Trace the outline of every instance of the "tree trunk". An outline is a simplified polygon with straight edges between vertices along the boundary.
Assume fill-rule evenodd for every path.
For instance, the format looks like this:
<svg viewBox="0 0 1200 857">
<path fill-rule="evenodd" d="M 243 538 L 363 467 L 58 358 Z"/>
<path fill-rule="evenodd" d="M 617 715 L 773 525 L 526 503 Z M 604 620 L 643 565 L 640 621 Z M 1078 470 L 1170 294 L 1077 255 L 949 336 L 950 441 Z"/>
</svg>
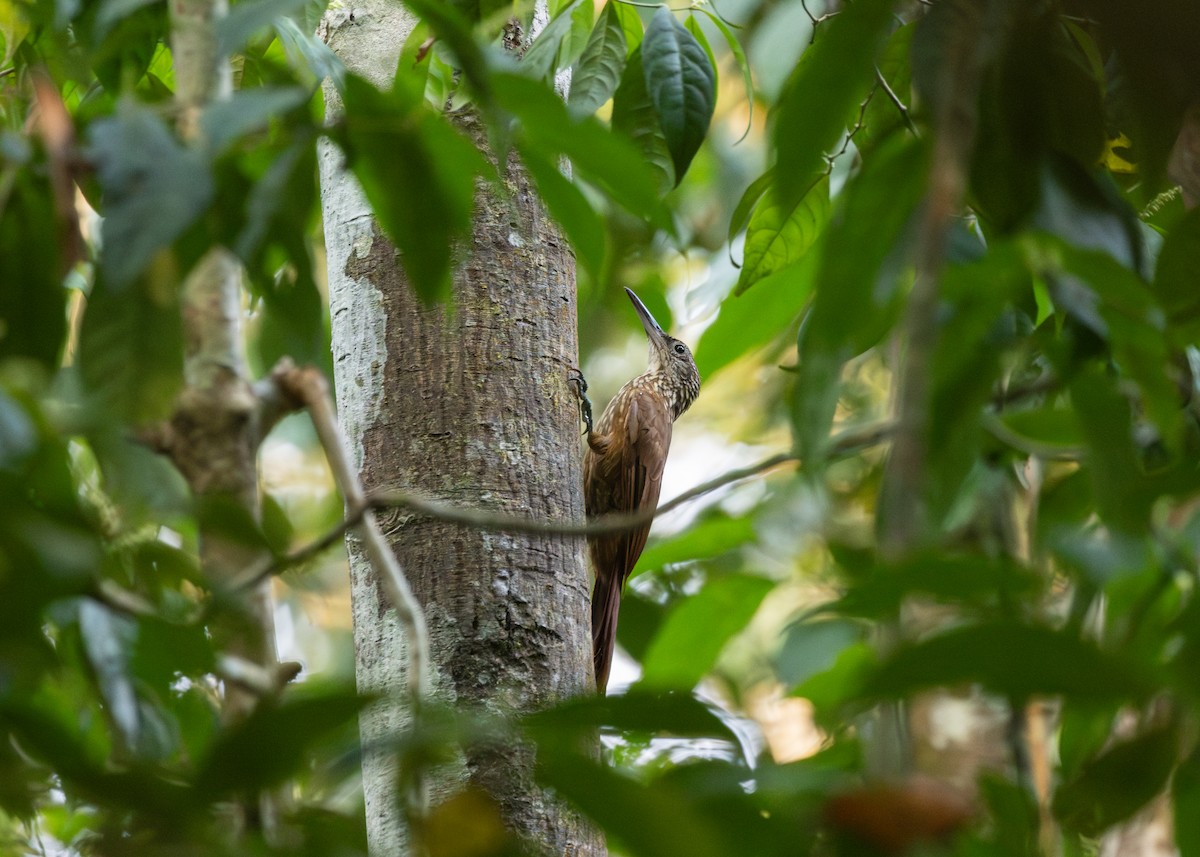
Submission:
<svg viewBox="0 0 1200 857">
<path fill-rule="evenodd" d="M 566 380 L 577 351 L 574 256 L 543 210 L 523 172 L 510 162 L 503 193 L 480 189 L 473 238 L 454 280 L 453 307 L 421 307 L 353 179 L 343 171 L 340 152 L 325 144 L 320 157 L 338 407 L 367 490 L 401 486 L 447 501 L 551 519 L 583 521 L 578 408 Z M 520 711 L 590 691 L 592 685 L 586 568 L 581 540 L 488 533 L 398 513 L 379 517 L 427 615 L 436 693 L 445 702 L 503 712 Z M 469 754 L 461 777 L 486 790 L 498 804 L 507 825 L 548 853 L 603 854 L 597 834 L 531 784 L 529 753 L 510 745 Z M 359 688 L 398 695 L 404 683 L 406 644 L 358 544 L 349 544 Z M 352 70 L 386 87 L 414 20 L 397 6 L 373 1 L 326 16 L 325 38 Z M 364 784 L 371 849 L 376 854 L 400 854 L 407 840 L 397 801 L 394 760 L 376 753 L 365 761 Z M 361 725 L 366 746 L 395 733 L 406 716 L 394 705 L 369 712 Z M 331 116 L 341 110 L 336 91 L 326 86 L 326 100 Z M 469 117 L 459 124 L 479 142 L 484 132 Z"/>
</svg>

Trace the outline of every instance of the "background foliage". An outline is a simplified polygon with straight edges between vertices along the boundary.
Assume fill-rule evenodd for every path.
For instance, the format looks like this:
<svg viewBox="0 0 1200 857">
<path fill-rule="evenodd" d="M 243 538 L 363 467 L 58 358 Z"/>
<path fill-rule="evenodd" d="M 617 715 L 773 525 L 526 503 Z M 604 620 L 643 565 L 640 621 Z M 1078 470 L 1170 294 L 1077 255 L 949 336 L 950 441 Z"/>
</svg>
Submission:
<svg viewBox="0 0 1200 857">
<path fill-rule="evenodd" d="M 208 621 L 241 605 L 198 572 L 196 507 L 173 469 L 136 442 L 137 430 L 166 415 L 183 382 L 178 283 L 210 245 L 231 247 L 245 266 L 248 353 L 258 374 L 283 355 L 329 368 L 314 152 L 322 136 L 341 146 L 422 296 L 444 299 L 455 239 L 469 228 L 474 188 L 520 158 L 578 255 L 587 374 L 602 397 L 637 369 L 642 350 L 618 286 L 629 284 L 694 343 L 706 391 L 679 428 L 666 496 L 766 452 L 792 448 L 804 461 L 660 521 L 622 610 L 623 693 L 499 723 L 434 712 L 395 745 L 408 769 L 439 763 L 454 743 L 522 733 L 538 745 L 542 780 L 601 824 L 615 850 L 638 855 L 792 854 L 846 848 L 897 853 L 913 843 L 964 854 L 1079 853 L 1169 787 L 1180 851 L 1200 852 L 1196 574 L 1200 221 L 1168 164 L 1200 91 L 1200 16 L 1187 0 L 1165 0 L 1148 9 L 1112 0 L 803 3 L 732 0 L 667 11 L 614 0 L 561 2 L 518 64 L 499 45 L 504 22 L 531 10 L 495 2 L 409 2 L 421 18 L 386 93 L 345 72 L 314 34 L 323 5 L 293 0 L 241 0 L 221 24 L 220 42 L 236 73 L 236 95 L 205 110 L 200 142 L 186 146 L 172 130 L 174 81 L 166 4 L 149 0 L 7 0 L 0 8 L 0 688 L 0 848 L 9 853 L 362 853 L 355 715 L 340 557 L 289 570 L 277 581 L 281 643 L 308 666 L 305 678 L 236 727 L 220 724 Z M 977 685 L 1013 708 L 1007 764 L 985 775 L 969 807 L 919 783 L 871 785 L 884 771 L 872 758 L 872 714 L 929 687 Z M 341 512 L 303 420 L 285 421 L 261 455 L 268 502 L 262 528 L 235 521 L 243 536 L 281 555 L 333 526 Z M 425 835 L 435 855 L 514 852 L 486 796 L 466 793 L 434 813 Z M 918 479 L 905 482 L 888 470 L 891 402 L 916 352 L 924 356 Z M 224 801 L 290 781 L 285 837 L 233 842 L 220 812 Z M 1058 765 L 1048 793 L 1039 793 L 1028 762 L 1039 750 L 1018 712 L 1044 705 Z M 446 119 L 443 109 L 479 111 L 489 129 L 493 157 L 482 156 Z M 346 116 L 326 128 L 319 81 L 331 75 L 342 93 Z M 936 282 L 931 332 L 913 324 L 922 279 Z M 895 490 L 919 514 L 889 549 Z M 598 726 L 606 738 L 603 764 L 579 750 Z M 573 86 L 564 104 L 552 83 L 568 67 Z M 960 200 L 940 183 L 961 170 Z"/>
</svg>

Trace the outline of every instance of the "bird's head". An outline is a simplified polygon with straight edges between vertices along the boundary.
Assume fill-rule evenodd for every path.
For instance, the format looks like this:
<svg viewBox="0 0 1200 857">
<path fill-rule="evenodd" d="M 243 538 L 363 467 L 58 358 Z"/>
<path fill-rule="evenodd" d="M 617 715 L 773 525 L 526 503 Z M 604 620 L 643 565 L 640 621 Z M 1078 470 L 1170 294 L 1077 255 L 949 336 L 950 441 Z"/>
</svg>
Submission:
<svg viewBox="0 0 1200 857">
<path fill-rule="evenodd" d="M 646 307 L 631 289 L 625 288 L 641 321 L 649 342 L 649 373 L 661 380 L 663 393 L 671 403 L 675 419 L 689 408 L 699 394 L 700 377 L 690 349 L 685 343 L 668 335 L 660 326 Z"/>
</svg>

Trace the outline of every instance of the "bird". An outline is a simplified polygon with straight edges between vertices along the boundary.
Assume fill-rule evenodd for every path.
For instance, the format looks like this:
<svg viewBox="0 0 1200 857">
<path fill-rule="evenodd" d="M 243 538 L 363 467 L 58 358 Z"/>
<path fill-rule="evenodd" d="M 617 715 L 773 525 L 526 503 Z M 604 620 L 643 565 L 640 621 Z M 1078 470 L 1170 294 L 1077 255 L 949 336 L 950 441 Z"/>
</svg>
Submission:
<svg viewBox="0 0 1200 857">
<path fill-rule="evenodd" d="M 657 508 L 675 420 L 691 406 L 699 394 L 701 379 L 691 351 L 685 343 L 666 334 L 633 290 L 625 288 L 649 340 L 649 369 L 627 382 L 610 401 L 594 428 L 582 374 L 576 380 L 588 440 L 584 461 L 584 496 L 587 518 L 592 519 L 611 513 L 631 513 Z M 597 691 L 605 693 L 613 654 L 622 590 L 646 544 L 651 522 L 634 528 L 589 536 L 588 547 L 595 578 L 591 602 L 591 615 L 594 671 Z"/>
</svg>

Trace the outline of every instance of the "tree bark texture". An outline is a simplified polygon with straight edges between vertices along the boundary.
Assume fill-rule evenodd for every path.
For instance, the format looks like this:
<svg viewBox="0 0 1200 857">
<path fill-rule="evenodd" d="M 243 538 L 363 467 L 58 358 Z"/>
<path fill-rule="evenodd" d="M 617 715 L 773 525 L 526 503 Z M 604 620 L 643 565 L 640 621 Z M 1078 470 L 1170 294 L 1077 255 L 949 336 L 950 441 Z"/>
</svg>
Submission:
<svg viewBox="0 0 1200 857">
<path fill-rule="evenodd" d="M 339 412 L 367 489 L 410 488 L 440 500 L 550 519 L 583 521 L 578 407 L 566 378 L 577 357 L 574 257 L 518 167 L 510 162 L 502 189 L 480 188 L 473 237 L 460 251 L 451 306 L 423 307 L 407 284 L 395 250 L 380 231 L 336 148 L 326 145 L 320 158 L 329 276 L 335 376 Z M 581 539 L 488 533 L 397 513 L 379 519 L 427 615 L 437 696 L 448 702 L 500 712 L 522 711 L 592 690 L 587 576 Z M 495 799 L 508 826 L 549 854 L 603 854 L 598 834 L 532 784 L 529 753 L 514 744 L 470 752 L 460 776 Z M 404 684 L 406 644 L 358 543 L 349 545 L 359 688 L 398 695 Z M 393 4 L 369 2 L 327 15 L 323 35 L 351 69 L 386 87 L 413 19 Z M 385 754 L 371 754 L 363 772 L 372 853 L 400 854 L 407 842 L 396 795 L 394 761 Z M 370 711 L 361 724 L 366 746 L 396 733 L 406 714 L 393 705 Z M 468 116 L 459 125 L 479 142 L 484 133 Z M 329 86 L 325 96 L 332 116 L 341 106 Z M 433 785 L 444 794 L 457 783 Z"/>
</svg>

